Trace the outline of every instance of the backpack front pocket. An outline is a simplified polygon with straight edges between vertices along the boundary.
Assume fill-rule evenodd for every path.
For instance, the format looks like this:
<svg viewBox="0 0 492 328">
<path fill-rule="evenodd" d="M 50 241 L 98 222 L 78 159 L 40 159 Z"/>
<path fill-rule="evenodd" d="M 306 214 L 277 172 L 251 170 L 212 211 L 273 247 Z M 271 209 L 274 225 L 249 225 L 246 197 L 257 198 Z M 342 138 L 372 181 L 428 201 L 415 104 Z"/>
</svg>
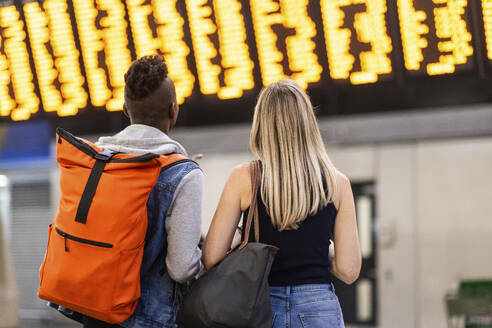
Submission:
<svg viewBox="0 0 492 328">
<path fill-rule="evenodd" d="M 113 248 L 113 245 L 109 243 L 100 242 L 74 236 L 70 234 L 64 232 L 58 228 L 55 228 L 57 233 L 63 237 L 65 238 L 65 251 L 69 251 L 67 244 L 67 239 L 73 241 L 89 245 L 106 248 Z"/>
<path fill-rule="evenodd" d="M 76 236 L 54 226 L 48 247 L 46 265 L 49 269 L 44 272 L 42 289 L 50 291 L 50 296 L 69 308 L 101 319 L 101 314 L 84 311 L 84 309 L 98 309 L 102 311 L 108 311 L 111 307 L 111 299 L 114 288 L 117 273 L 118 257 L 114 255 L 113 245 L 103 241 Z"/>
</svg>

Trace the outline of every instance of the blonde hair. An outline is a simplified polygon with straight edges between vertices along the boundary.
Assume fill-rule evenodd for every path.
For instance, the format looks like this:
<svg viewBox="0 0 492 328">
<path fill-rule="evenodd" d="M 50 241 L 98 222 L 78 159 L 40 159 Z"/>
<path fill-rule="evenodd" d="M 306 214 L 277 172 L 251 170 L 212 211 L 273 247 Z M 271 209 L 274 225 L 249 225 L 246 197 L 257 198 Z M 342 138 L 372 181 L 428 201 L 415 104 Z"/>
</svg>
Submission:
<svg viewBox="0 0 492 328">
<path fill-rule="evenodd" d="M 263 169 L 261 184 L 261 196 L 274 226 L 280 231 L 298 228 L 300 223 L 309 216 L 314 215 L 331 201 L 336 187 L 335 178 L 335 168 L 329 158 L 324 146 L 310 99 L 304 90 L 291 80 L 283 80 L 265 87 L 260 93 L 255 109 L 250 139 L 250 147 L 253 153 L 262 161 Z"/>
</svg>

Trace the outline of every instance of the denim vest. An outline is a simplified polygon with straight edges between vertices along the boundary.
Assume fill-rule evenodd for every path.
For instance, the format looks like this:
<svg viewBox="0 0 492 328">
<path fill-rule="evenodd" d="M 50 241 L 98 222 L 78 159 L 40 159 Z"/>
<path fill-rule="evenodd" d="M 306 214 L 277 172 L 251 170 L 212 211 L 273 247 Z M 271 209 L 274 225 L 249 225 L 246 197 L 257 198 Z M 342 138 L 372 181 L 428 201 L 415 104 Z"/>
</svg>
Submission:
<svg viewBox="0 0 492 328">
<path fill-rule="evenodd" d="M 175 191 L 183 178 L 194 169 L 199 169 L 198 165 L 191 161 L 185 161 L 164 168 L 159 175 L 158 180 L 149 197 L 147 204 L 148 212 L 148 225 L 141 270 L 141 296 L 134 314 L 120 325 L 127 328 L 176 328 L 175 320 L 179 304 L 178 296 L 184 286 L 178 284 L 171 279 L 167 272 L 166 266 L 167 234 L 165 227 L 165 221 L 167 213 L 172 203 Z"/>
</svg>

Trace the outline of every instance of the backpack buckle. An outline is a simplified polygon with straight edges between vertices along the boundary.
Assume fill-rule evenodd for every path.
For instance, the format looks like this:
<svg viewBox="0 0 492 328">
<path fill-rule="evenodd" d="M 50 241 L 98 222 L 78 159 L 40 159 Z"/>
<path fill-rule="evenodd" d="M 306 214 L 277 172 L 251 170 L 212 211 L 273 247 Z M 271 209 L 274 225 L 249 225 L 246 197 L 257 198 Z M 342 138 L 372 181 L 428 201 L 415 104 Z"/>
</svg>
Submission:
<svg viewBox="0 0 492 328">
<path fill-rule="evenodd" d="M 94 156 L 95 159 L 104 161 L 108 161 L 117 153 L 110 150 L 104 150 L 98 153 Z"/>
</svg>

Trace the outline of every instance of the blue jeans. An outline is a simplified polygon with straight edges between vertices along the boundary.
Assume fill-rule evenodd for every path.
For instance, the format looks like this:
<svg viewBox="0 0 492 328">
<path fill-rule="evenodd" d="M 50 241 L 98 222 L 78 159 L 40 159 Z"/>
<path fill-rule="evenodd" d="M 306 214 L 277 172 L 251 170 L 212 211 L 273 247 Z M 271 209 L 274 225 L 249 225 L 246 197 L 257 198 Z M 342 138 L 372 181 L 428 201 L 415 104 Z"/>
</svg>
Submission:
<svg viewBox="0 0 492 328">
<path fill-rule="evenodd" d="M 288 286 L 284 287 L 270 286 L 270 290 L 273 318 L 273 328 L 322 328 L 345 328 L 341 308 L 337 297 L 331 284 L 308 284 L 310 285 Z"/>
</svg>

